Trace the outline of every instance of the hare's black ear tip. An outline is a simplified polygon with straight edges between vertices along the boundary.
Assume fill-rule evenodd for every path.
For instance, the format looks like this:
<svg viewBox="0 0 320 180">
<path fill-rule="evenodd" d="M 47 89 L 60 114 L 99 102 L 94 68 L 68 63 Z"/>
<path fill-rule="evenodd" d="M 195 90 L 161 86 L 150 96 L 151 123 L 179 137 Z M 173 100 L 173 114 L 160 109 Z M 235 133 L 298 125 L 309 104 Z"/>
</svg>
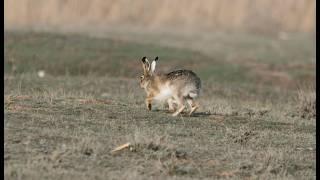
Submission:
<svg viewBox="0 0 320 180">
<path fill-rule="evenodd" d="M 145 55 L 142 59 L 143 63 L 144 62 L 146 61 L 146 57 Z"/>
<path fill-rule="evenodd" d="M 156 61 L 159 59 L 158 56 L 155 58 L 155 62 Z"/>
</svg>

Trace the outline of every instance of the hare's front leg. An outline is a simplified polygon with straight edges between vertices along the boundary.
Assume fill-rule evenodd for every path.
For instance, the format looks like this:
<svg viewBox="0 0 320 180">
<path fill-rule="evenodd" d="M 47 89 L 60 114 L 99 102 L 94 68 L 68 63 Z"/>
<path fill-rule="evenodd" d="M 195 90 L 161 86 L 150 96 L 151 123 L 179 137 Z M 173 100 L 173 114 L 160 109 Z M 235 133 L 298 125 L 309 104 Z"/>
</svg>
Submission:
<svg viewBox="0 0 320 180">
<path fill-rule="evenodd" d="M 152 96 L 148 96 L 145 101 L 146 105 L 148 110 L 151 110 L 152 109 L 152 105 L 151 105 L 153 98 Z"/>
<path fill-rule="evenodd" d="M 169 112 L 174 112 L 175 110 L 174 103 L 174 99 L 173 98 L 169 98 L 167 101 L 169 107 L 167 108 L 169 108 Z"/>
</svg>

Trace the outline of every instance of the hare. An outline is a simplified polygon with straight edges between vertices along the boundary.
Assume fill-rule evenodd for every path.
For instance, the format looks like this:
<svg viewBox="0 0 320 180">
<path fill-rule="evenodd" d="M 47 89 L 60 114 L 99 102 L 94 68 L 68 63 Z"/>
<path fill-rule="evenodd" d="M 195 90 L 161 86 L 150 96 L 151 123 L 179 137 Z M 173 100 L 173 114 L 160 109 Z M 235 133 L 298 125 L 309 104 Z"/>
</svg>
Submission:
<svg viewBox="0 0 320 180">
<path fill-rule="evenodd" d="M 166 101 L 169 107 L 169 111 L 173 111 L 172 116 L 176 116 L 180 114 L 185 108 L 185 103 L 186 101 L 190 108 L 189 115 L 191 115 L 199 106 L 195 99 L 199 96 L 201 87 L 201 81 L 199 77 L 193 72 L 189 70 L 178 70 L 170 72 L 166 74 L 156 74 L 155 71 L 156 64 L 158 57 L 150 64 L 147 58 L 143 56 L 142 60 L 143 74 L 140 78 L 140 85 L 145 91 L 147 95 L 145 102 L 149 111 L 152 107 L 151 104 L 153 100 L 160 101 Z"/>
</svg>

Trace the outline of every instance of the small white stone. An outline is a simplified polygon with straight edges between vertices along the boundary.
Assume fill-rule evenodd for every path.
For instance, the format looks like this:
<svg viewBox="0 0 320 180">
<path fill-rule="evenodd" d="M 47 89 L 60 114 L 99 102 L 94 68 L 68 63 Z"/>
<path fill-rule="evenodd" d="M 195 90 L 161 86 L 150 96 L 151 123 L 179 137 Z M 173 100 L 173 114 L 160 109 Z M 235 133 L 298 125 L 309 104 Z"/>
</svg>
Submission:
<svg viewBox="0 0 320 180">
<path fill-rule="evenodd" d="M 43 70 L 39 70 L 38 72 L 38 76 L 41 78 L 43 78 L 45 75 L 45 71 Z"/>
</svg>

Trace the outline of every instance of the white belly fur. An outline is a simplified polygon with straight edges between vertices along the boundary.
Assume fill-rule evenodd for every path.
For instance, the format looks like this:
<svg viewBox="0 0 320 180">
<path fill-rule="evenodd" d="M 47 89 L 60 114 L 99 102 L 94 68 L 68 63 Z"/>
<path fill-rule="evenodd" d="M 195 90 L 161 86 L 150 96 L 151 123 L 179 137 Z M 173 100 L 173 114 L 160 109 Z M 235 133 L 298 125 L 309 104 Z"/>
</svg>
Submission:
<svg viewBox="0 0 320 180">
<path fill-rule="evenodd" d="M 155 96 L 154 99 L 158 101 L 163 101 L 168 99 L 168 98 L 172 97 L 172 91 L 170 87 L 168 86 L 164 86 L 160 89 L 160 93 Z"/>
</svg>

